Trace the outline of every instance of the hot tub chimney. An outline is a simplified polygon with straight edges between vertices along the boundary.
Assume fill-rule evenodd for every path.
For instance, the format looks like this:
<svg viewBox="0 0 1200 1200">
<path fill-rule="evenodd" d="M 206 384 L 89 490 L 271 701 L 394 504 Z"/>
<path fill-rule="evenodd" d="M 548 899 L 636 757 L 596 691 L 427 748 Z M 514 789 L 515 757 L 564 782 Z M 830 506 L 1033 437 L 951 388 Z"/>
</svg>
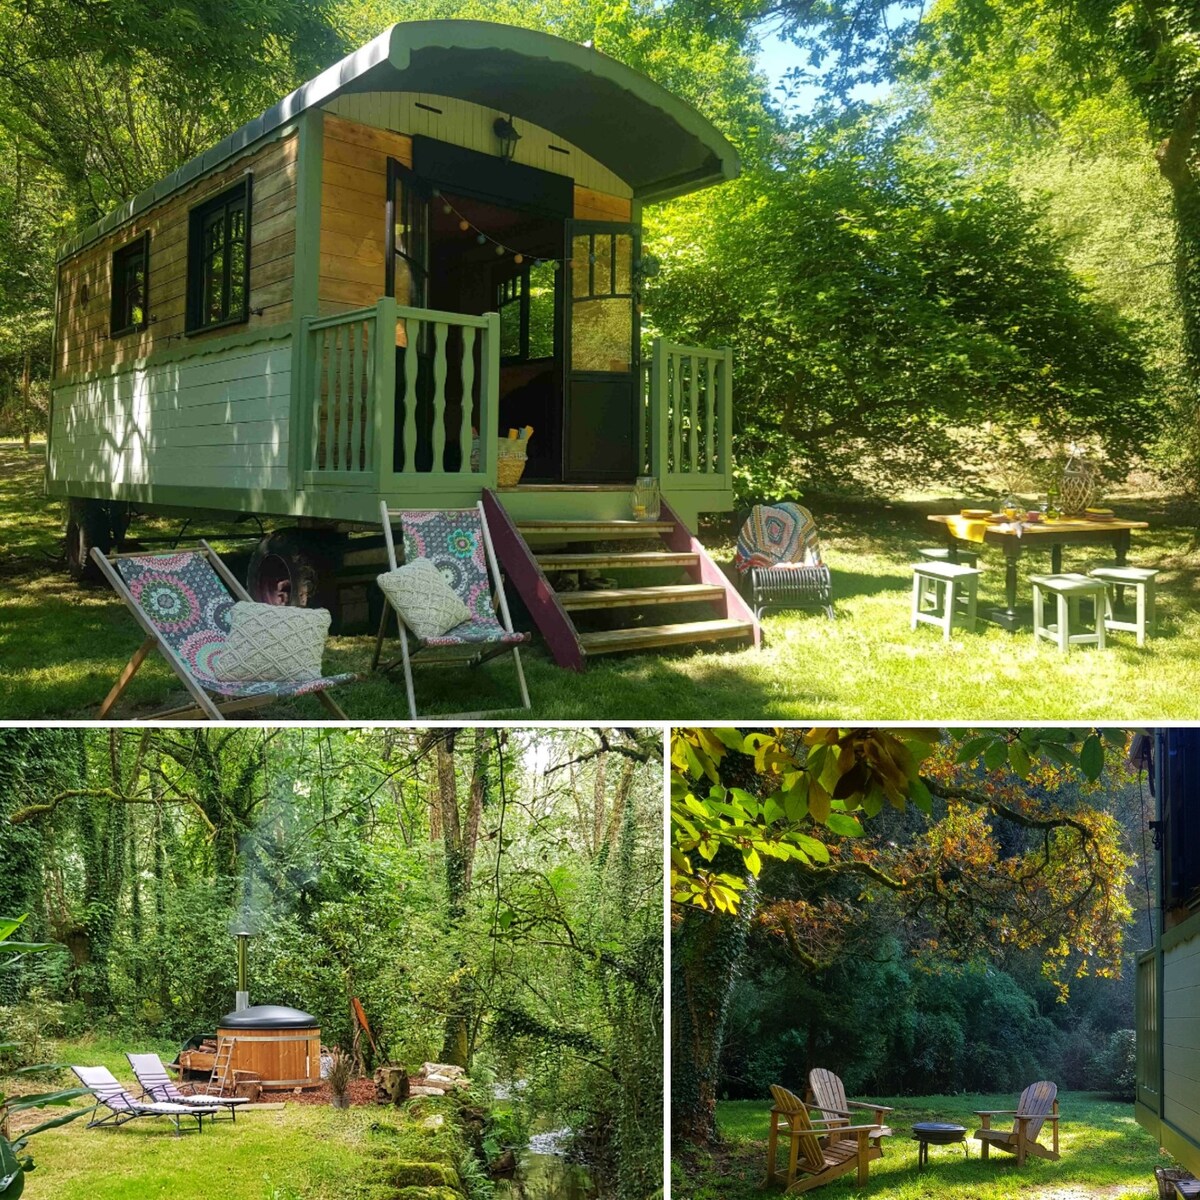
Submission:
<svg viewBox="0 0 1200 1200">
<path fill-rule="evenodd" d="M 238 987 L 235 1000 L 235 1012 L 241 1012 L 250 1007 L 248 987 L 248 943 L 252 933 L 248 926 L 244 925 L 233 931 L 237 942 Z"/>
</svg>

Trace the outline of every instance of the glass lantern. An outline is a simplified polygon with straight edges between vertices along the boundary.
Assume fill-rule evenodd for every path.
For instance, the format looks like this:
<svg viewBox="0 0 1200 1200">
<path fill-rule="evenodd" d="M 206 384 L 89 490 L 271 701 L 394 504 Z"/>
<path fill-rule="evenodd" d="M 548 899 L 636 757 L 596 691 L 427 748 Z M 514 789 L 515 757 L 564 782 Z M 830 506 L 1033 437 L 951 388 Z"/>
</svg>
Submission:
<svg viewBox="0 0 1200 1200">
<path fill-rule="evenodd" d="M 640 521 L 658 521 L 661 510 L 661 499 L 658 479 L 653 476 L 648 475 L 637 477 L 631 496 L 632 519 Z"/>
<path fill-rule="evenodd" d="M 1094 467 L 1080 455 L 1073 455 L 1068 461 L 1063 471 L 1060 484 L 1060 509 L 1067 516 L 1079 516 L 1094 503 L 1098 490 L 1097 474 Z"/>
</svg>

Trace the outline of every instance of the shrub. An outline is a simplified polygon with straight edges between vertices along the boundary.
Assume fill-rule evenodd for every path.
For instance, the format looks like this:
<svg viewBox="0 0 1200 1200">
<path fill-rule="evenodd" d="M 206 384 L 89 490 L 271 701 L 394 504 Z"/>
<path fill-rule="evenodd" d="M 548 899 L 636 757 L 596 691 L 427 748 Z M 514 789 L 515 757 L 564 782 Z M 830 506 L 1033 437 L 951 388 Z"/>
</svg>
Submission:
<svg viewBox="0 0 1200 1200">
<path fill-rule="evenodd" d="M 1133 1101 L 1136 1095 L 1136 1037 L 1134 1029 L 1121 1029 L 1111 1034 L 1106 1045 L 1094 1056 L 1092 1067 L 1092 1086 L 1118 1100 Z"/>
</svg>

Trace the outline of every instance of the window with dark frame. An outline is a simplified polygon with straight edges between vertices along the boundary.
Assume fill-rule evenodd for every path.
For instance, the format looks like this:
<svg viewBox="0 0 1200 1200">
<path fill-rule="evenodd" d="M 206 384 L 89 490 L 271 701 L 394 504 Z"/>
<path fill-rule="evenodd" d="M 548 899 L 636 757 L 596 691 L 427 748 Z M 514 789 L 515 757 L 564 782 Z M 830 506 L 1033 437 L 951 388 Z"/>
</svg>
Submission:
<svg viewBox="0 0 1200 1200">
<path fill-rule="evenodd" d="M 110 336 L 116 337 L 146 329 L 148 322 L 149 246 L 150 236 L 148 232 L 116 251 L 112 254 L 112 298 L 110 322 Z"/>
<path fill-rule="evenodd" d="M 551 358 L 555 355 L 554 335 L 556 312 L 555 262 L 541 262 L 528 265 L 518 274 L 499 283 L 496 288 L 496 307 L 500 317 L 501 363 L 515 363 Z"/>
<path fill-rule="evenodd" d="M 246 321 L 249 315 L 249 271 L 250 257 L 249 234 L 251 191 L 251 179 L 248 175 L 237 184 L 192 210 L 189 219 L 188 272 L 188 333 Z"/>
</svg>

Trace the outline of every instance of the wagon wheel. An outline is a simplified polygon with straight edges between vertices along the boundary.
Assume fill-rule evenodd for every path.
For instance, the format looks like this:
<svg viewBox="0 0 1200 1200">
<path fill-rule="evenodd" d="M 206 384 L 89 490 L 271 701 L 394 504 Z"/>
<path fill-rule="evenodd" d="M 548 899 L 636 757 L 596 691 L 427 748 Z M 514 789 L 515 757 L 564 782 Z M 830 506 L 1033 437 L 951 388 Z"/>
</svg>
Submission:
<svg viewBox="0 0 1200 1200">
<path fill-rule="evenodd" d="M 113 542 L 110 517 L 106 501 L 74 498 L 68 502 L 66 530 L 66 559 L 68 571 L 72 579 L 78 582 L 93 582 L 100 579 L 100 573 L 90 554 L 92 548 L 96 547 L 103 553 L 109 553 Z"/>
<path fill-rule="evenodd" d="M 254 601 L 275 605 L 327 609 L 334 613 L 337 600 L 337 574 L 341 556 L 338 544 L 327 535 L 301 529 L 284 529 L 267 534 L 257 545 L 251 557 L 247 571 L 247 590 Z"/>
</svg>

